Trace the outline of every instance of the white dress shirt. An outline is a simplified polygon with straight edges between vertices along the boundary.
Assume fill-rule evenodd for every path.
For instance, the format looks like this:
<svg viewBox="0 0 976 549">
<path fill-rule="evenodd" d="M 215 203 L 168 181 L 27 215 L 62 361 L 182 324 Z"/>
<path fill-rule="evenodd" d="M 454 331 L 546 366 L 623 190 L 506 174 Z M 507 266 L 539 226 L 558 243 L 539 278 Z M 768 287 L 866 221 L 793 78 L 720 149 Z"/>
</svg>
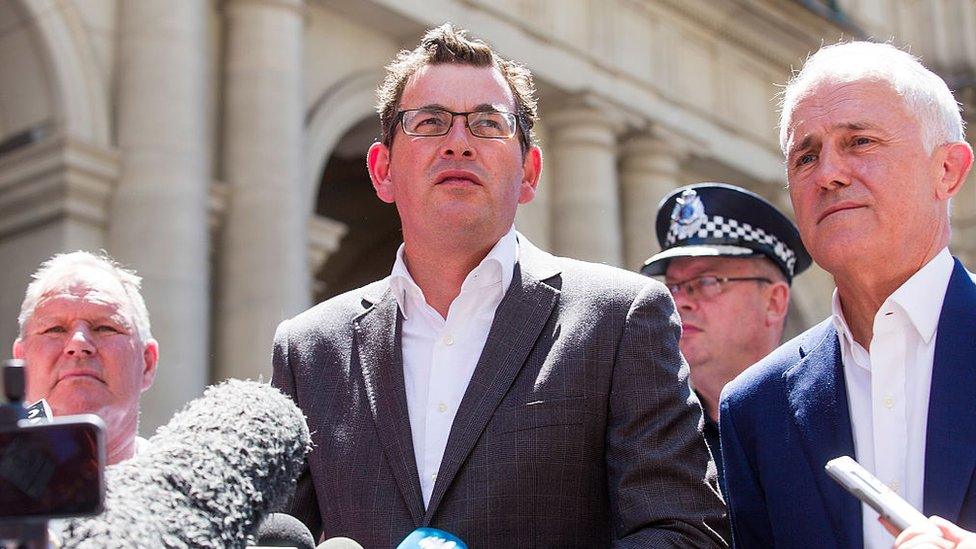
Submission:
<svg viewBox="0 0 976 549">
<path fill-rule="evenodd" d="M 844 317 L 837 289 L 833 295 L 833 321 L 839 335 L 857 461 L 915 507 L 922 510 L 927 420 L 937 328 L 953 265 L 948 249 L 944 249 L 884 301 L 874 318 L 873 337 L 868 351 L 854 340 Z M 878 523 L 878 514 L 866 505 L 862 505 L 862 525 L 865 549 L 891 548 L 895 539 Z"/>
<path fill-rule="evenodd" d="M 446 320 L 427 303 L 422 291 L 408 272 L 403 258 L 404 246 L 399 247 L 390 280 L 390 287 L 404 317 L 401 342 L 406 396 L 414 450 L 425 508 L 429 503 L 455 415 L 483 350 L 496 310 L 511 282 L 519 252 L 514 227 L 500 239 L 480 264 L 469 273 L 462 284 L 460 294 L 451 302 Z"/>
</svg>

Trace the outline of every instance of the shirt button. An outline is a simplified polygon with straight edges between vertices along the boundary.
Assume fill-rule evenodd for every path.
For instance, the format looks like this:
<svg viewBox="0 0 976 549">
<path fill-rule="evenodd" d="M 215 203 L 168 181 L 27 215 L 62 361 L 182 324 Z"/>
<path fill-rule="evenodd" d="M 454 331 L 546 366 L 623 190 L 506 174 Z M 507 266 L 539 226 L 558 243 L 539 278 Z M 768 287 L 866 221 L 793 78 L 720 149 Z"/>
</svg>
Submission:
<svg viewBox="0 0 976 549">
<path fill-rule="evenodd" d="M 888 487 L 894 492 L 899 492 L 900 487 L 900 483 L 896 480 L 892 480 L 892 481 L 888 483 Z"/>
<path fill-rule="evenodd" d="M 889 395 L 884 397 L 883 402 L 884 406 L 888 409 L 892 409 L 894 405 L 895 401 L 893 397 Z"/>
<path fill-rule="evenodd" d="M 453 345 L 455 341 L 453 336 L 449 334 L 444 336 L 443 341 L 445 345 L 449 346 Z"/>
<path fill-rule="evenodd" d="M 437 475 L 438 474 L 435 473 L 431 474 L 431 479 L 436 482 Z"/>
<path fill-rule="evenodd" d="M 444 413 L 446 412 L 448 408 L 446 404 L 442 402 L 438 404 L 438 408 L 437 408 L 440 413 Z"/>
</svg>

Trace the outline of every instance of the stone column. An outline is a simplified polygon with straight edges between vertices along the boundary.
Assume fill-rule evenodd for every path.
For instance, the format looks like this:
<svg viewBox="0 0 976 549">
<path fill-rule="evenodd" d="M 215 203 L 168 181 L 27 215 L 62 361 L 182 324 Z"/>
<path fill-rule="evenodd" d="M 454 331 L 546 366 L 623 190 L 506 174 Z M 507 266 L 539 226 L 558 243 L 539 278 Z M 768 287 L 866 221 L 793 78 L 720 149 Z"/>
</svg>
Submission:
<svg viewBox="0 0 976 549">
<path fill-rule="evenodd" d="M 550 162 L 547 133 L 541 124 L 537 124 L 534 130 L 538 146 L 542 149 L 543 157 L 543 168 L 534 199 L 527 204 L 519 204 L 516 216 L 516 228 L 534 244 L 544 250 L 551 250 L 551 201 L 552 195 L 551 182 L 552 166 Z"/>
<path fill-rule="evenodd" d="M 342 238 L 348 233 L 348 225 L 338 221 L 321 215 L 313 214 L 309 220 L 308 228 L 309 242 L 309 263 L 308 268 L 312 293 L 316 296 L 323 294 L 327 289 L 327 285 L 316 277 L 330 257 L 340 248 Z"/>
<path fill-rule="evenodd" d="M 227 0 L 223 5 L 226 37 L 225 44 L 222 178 L 230 185 L 222 229 L 217 283 L 219 292 L 216 317 L 218 364 L 216 378 L 270 376 L 271 345 L 276 324 L 308 307 L 310 299 L 310 281 L 307 256 L 309 207 L 305 200 L 302 183 L 302 165 L 304 117 L 302 78 L 303 60 L 303 4 L 301 0 Z"/>
<path fill-rule="evenodd" d="M 108 252 L 143 276 L 143 292 L 150 314 L 153 334 L 160 344 L 160 361 L 155 385 L 143 396 L 141 432 L 149 433 L 168 420 L 176 408 L 200 394 L 208 378 L 209 296 L 208 186 L 211 179 L 208 52 L 208 3 L 195 0 L 123 0 L 120 4 L 117 131 L 121 159 L 119 184 L 111 200 L 107 242 Z"/>
<path fill-rule="evenodd" d="M 560 255 L 618 266 L 622 264 L 619 205 L 615 151 L 615 125 L 608 115 L 590 105 L 568 106 L 547 116 L 550 147 L 549 162 L 551 187 L 552 227 L 551 240 L 554 252 Z"/>
<path fill-rule="evenodd" d="M 649 256 L 660 250 L 655 231 L 655 222 L 658 204 L 670 192 L 681 185 L 680 178 L 681 151 L 666 140 L 643 133 L 632 136 L 624 142 L 621 153 L 620 168 L 623 232 L 626 269 L 637 270 Z"/>
</svg>

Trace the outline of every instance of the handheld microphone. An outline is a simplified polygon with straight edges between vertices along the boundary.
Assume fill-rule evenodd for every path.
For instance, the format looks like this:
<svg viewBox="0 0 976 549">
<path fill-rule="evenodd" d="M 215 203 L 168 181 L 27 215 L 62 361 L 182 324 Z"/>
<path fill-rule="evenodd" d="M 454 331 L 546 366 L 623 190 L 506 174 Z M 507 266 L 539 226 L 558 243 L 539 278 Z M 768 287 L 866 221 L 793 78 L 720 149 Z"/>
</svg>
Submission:
<svg viewBox="0 0 976 549">
<path fill-rule="evenodd" d="M 439 529 L 426 527 L 417 529 L 412 532 L 398 545 L 396 549 L 467 549 L 467 545 L 454 535 Z"/>
<path fill-rule="evenodd" d="M 203 397 L 191 401 L 151 438 L 149 448 L 131 459 L 107 468 L 106 511 L 95 518 L 71 520 L 62 539 L 65 547 L 177 547 L 210 548 L 243 547 L 268 511 L 290 494 L 310 446 L 309 432 L 303 415 L 289 398 L 268 384 L 251 381 L 230 380 L 206 389 Z"/>
<path fill-rule="evenodd" d="M 284 513 L 271 513 L 260 525 L 255 536 L 256 540 L 255 547 L 289 547 L 297 549 L 315 549 L 315 540 L 308 528 L 296 518 Z"/>
</svg>

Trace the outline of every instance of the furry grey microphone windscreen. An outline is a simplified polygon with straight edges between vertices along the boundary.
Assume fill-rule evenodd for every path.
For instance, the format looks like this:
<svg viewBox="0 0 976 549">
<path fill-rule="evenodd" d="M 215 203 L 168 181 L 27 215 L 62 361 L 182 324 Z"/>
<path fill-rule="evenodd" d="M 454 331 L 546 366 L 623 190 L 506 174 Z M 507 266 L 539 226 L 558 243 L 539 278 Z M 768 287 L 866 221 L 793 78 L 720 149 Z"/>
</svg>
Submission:
<svg viewBox="0 0 976 549">
<path fill-rule="evenodd" d="M 64 547 L 95 548 L 167 547 L 172 548 L 242 548 L 275 503 L 289 496 L 310 447 L 309 431 L 302 413 L 289 398 L 268 384 L 251 381 L 230 380 L 207 389 L 202 397 L 190 402 L 150 439 L 150 449 L 106 470 L 106 511 L 97 517 L 73 520 L 62 537 Z"/>
</svg>

